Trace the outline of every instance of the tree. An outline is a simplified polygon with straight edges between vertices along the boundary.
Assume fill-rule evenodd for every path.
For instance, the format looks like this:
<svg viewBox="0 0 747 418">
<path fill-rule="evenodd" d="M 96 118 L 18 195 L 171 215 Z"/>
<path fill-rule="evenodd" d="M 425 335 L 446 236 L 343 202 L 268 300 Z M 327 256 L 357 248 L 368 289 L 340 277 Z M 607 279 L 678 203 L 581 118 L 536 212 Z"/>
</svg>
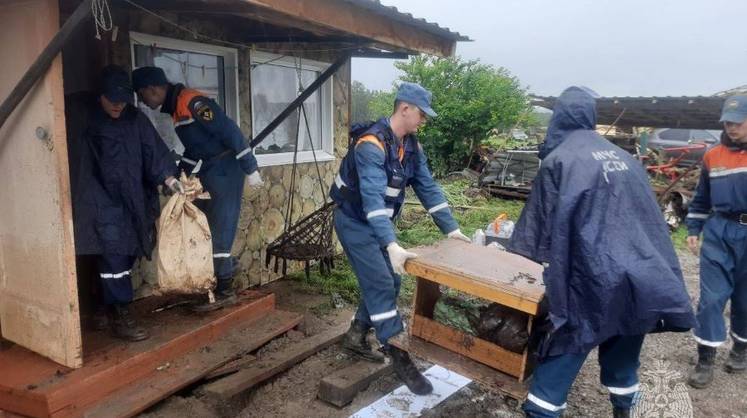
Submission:
<svg viewBox="0 0 747 418">
<path fill-rule="evenodd" d="M 394 65 L 405 73 L 399 79 L 418 83 L 433 93 L 433 108 L 439 115 L 426 124 L 419 136 L 428 156 L 434 175 L 442 176 L 465 167 L 473 151 L 488 138 L 490 131 L 495 128 L 504 129 L 527 124 L 531 119 L 531 107 L 525 90 L 521 88 L 519 81 L 503 68 L 496 68 L 489 65 L 481 64 L 477 60 L 463 61 L 459 58 L 439 58 L 418 56 L 412 58 L 407 62 L 398 62 Z M 387 111 L 391 112 L 391 100 Z"/>
<path fill-rule="evenodd" d="M 353 81 L 351 87 L 352 105 L 352 113 L 351 117 L 352 123 L 360 122 L 368 120 L 370 112 L 368 108 L 373 96 L 373 92 L 367 89 L 364 84 L 358 81 Z"/>
</svg>

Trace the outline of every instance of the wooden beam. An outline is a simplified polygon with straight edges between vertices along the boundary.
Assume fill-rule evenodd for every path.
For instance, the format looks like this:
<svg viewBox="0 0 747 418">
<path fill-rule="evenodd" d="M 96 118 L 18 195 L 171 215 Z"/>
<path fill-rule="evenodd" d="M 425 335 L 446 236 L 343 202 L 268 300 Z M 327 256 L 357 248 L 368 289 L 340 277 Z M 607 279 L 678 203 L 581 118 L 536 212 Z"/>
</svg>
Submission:
<svg viewBox="0 0 747 418">
<path fill-rule="evenodd" d="M 342 407 L 352 402 L 356 395 L 367 388 L 372 382 L 383 376 L 392 372 L 393 368 L 391 362 L 383 363 L 374 363 L 369 361 L 361 360 L 351 365 L 323 378 L 320 382 L 317 397 L 322 400 L 338 407 Z"/>
<path fill-rule="evenodd" d="M 317 335 L 312 336 L 291 345 L 287 348 L 255 362 L 250 366 L 231 375 L 204 386 L 203 390 L 206 394 L 222 400 L 228 399 L 288 369 L 307 358 L 341 340 L 349 325 L 343 324 Z"/>
<path fill-rule="evenodd" d="M 65 44 L 79 24 L 88 18 L 90 14 L 92 0 L 84 0 L 75 10 L 30 67 L 8 96 L 0 106 L 0 129 L 18 105 L 38 80 L 44 75 L 54 59 L 60 52 Z"/>
<path fill-rule="evenodd" d="M 410 26 L 364 9 L 342 0 L 242 0 L 246 3 L 262 7 L 295 17 L 311 23 L 353 34 L 400 48 L 414 49 L 420 52 L 446 57 L 454 55 L 456 42 Z"/>
</svg>

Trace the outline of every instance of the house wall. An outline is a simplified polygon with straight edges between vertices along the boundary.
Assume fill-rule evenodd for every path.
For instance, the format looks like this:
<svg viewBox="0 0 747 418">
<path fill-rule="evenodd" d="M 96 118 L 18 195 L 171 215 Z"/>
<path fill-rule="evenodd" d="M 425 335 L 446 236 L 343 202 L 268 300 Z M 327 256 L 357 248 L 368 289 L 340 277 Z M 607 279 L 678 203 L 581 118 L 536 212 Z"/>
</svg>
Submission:
<svg viewBox="0 0 747 418">
<path fill-rule="evenodd" d="M 240 259 L 241 271 L 236 278 L 241 287 L 267 283 L 280 277 L 264 266 L 265 247 L 283 232 L 287 200 L 291 193 L 295 193 L 292 222 L 311 213 L 324 203 L 326 194 L 332 182 L 341 158 L 346 152 L 350 110 L 350 95 L 351 69 L 349 61 L 333 76 L 333 124 L 335 161 L 318 163 L 325 187 L 324 194 L 320 188 L 314 163 L 297 164 L 296 185 L 291 191 L 292 165 L 260 167 L 260 171 L 265 183 L 263 187 L 253 188 L 246 186 L 237 236 L 231 253 Z M 131 59 L 129 31 L 204 43 L 210 43 L 143 12 L 113 8 L 114 24 L 119 27 L 116 42 L 108 35 L 96 46 L 102 58 L 102 64 L 116 64 L 131 69 Z M 239 93 L 241 130 L 247 138 L 251 137 L 250 48 L 237 48 L 239 63 Z M 240 42 L 229 35 L 233 30 L 220 22 L 200 20 L 164 13 L 164 17 L 212 38 Z M 336 59 L 335 53 L 327 52 L 310 52 L 301 54 L 302 58 L 331 63 Z M 272 48 L 263 45 L 262 51 L 277 53 L 279 48 L 297 50 L 305 47 L 297 44 L 282 44 Z M 153 265 L 147 265 L 142 268 L 144 282 L 154 282 Z M 334 45 L 313 44 L 310 48 L 334 50 Z M 147 293 L 147 285 L 143 290 Z"/>
</svg>

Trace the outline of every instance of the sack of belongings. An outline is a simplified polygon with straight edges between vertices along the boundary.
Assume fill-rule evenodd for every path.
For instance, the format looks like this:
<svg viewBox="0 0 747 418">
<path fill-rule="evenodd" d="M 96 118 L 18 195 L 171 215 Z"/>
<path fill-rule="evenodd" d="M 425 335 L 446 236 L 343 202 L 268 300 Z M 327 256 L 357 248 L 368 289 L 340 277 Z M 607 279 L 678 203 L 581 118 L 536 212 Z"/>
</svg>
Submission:
<svg viewBox="0 0 747 418">
<path fill-rule="evenodd" d="M 158 293 L 181 293 L 185 294 L 204 293 L 213 288 L 215 283 L 213 264 L 211 235 L 206 215 L 193 204 L 194 199 L 210 199 L 209 193 L 204 192 L 199 179 L 186 176 L 183 172 L 180 179 L 186 192 L 173 195 L 162 210 L 158 225 L 157 263 L 158 269 Z"/>
</svg>

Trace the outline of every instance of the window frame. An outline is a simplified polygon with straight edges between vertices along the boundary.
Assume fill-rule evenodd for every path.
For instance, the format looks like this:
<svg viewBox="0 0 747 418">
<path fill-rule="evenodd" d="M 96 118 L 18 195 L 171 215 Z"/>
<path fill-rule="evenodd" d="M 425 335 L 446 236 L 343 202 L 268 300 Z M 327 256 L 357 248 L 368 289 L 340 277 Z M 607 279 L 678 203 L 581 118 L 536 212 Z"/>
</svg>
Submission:
<svg viewBox="0 0 747 418">
<path fill-rule="evenodd" d="M 322 127 L 321 149 L 315 151 L 316 161 L 321 162 L 335 161 L 336 157 L 334 153 L 333 84 L 334 75 L 319 88 L 321 100 L 320 110 Z M 250 51 L 250 65 L 272 61 L 272 65 L 288 67 L 296 70 L 298 57 L 287 56 L 257 51 Z M 259 154 L 255 153 L 259 166 L 289 165 L 293 163 L 294 152 L 288 152 L 268 154 Z M 323 73 L 331 64 L 304 58 L 301 61 L 301 69 Z M 254 122 L 255 107 L 253 90 L 251 84 L 253 78 L 250 73 L 250 84 L 252 137 L 260 133 Z M 298 151 L 297 163 L 306 163 L 314 161 L 314 151 Z"/>
<path fill-rule="evenodd" d="M 240 127 L 240 101 L 238 71 L 238 50 L 233 48 L 154 35 L 131 31 L 129 32 L 130 44 L 131 61 L 133 69 L 137 68 L 135 60 L 135 45 L 152 45 L 158 48 L 163 48 L 195 53 L 220 56 L 223 58 L 225 98 L 225 107 L 224 112 Z"/>
</svg>

